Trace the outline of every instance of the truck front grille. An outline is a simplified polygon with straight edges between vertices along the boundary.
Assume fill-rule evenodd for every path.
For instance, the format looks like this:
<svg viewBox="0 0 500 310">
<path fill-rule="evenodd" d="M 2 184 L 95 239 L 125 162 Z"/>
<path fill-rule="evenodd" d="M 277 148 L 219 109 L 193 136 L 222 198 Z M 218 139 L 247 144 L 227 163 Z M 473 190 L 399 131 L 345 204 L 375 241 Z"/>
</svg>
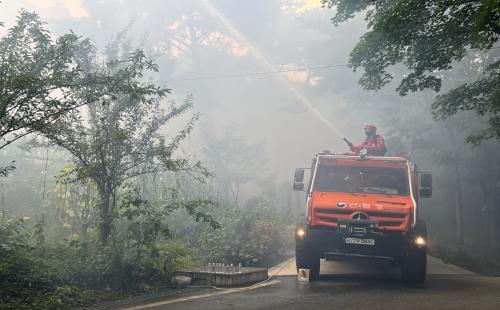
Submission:
<svg viewBox="0 0 500 310">
<path fill-rule="evenodd" d="M 351 219 L 355 212 L 360 212 L 365 213 L 368 217 L 368 219 L 374 221 L 378 221 L 379 225 L 379 228 L 396 229 L 400 229 L 406 225 L 409 218 L 409 213 L 398 212 L 390 211 L 386 212 L 382 211 L 357 210 L 335 209 L 318 208 L 314 210 L 315 218 L 320 222 L 317 224 L 335 227 L 337 226 L 338 219 Z"/>
</svg>

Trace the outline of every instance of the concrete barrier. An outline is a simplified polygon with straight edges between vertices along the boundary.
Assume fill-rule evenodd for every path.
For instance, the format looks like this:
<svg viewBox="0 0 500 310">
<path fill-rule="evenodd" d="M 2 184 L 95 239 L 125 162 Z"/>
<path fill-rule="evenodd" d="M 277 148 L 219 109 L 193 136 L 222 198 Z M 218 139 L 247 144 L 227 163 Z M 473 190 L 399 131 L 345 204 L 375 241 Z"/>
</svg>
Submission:
<svg viewBox="0 0 500 310">
<path fill-rule="evenodd" d="M 192 285 L 206 285 L 222 287 L 242 286 L 255 283 L 266 280 L 268 277 L 268 268 L 263 268 L 241 267 L 238 273 L 218 273 L 201 270 L 185 271 L 181 271 L 175 272 L 175 276 L 182 276 L 192 278 Z"/>
</svg>

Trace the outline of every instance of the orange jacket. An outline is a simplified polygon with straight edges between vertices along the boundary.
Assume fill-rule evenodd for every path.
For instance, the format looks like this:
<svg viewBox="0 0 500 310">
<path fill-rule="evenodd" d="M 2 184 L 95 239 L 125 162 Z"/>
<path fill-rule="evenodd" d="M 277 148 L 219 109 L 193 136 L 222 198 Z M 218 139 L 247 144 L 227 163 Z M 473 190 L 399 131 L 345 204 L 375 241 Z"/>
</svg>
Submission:
<svg viewBox="0 0 500 310">
<path fill-rule="evenodd" d="M 361 144 L 355 145 L 350 146 L 350 150 L 356 155 L 360 155 L 359 154 L 361 150 L 366 148 L 367 150 L 367 155 L 374 156 L 384 156 L 387 151 L 385 146 L 385 142 L 383 137 L 379 135 L 372 135 L 374 136 L 367 137 L 363 140 Z"/>
</svg>

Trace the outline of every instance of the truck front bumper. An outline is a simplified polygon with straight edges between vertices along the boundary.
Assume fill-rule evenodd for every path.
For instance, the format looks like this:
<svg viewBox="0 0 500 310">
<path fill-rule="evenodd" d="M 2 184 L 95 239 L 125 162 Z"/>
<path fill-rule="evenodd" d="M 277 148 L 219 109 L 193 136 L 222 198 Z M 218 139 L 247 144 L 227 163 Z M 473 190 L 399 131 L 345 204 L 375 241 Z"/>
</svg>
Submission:
<svg viewBox="0 0 500 310">
<path fill-rule="evenodd" d="M 312 251 L 321 257 L 328 260 L 341 259 L 367 259 L 386 260 L 398 262 L 405 256 L 409 245 L 409 240 L 405 232 L 397 231 L 379 231 L 372 229 L 367 224 L 365 230 L 360 229 L 353 231 L 351 228 L 353 224 L 347 223 L 347 229 L 326 227 L 322 226 L 315 226 L 304 228 L 305 233 L 301 236 L 296 236 L 296 247 L 308 251 Z M 367 243 L 365 244 L 355 244 L 346 242 L 358 241 L 359 240 Z M 363 225 L 356 225 L 357 229 Z"/>
</svg>

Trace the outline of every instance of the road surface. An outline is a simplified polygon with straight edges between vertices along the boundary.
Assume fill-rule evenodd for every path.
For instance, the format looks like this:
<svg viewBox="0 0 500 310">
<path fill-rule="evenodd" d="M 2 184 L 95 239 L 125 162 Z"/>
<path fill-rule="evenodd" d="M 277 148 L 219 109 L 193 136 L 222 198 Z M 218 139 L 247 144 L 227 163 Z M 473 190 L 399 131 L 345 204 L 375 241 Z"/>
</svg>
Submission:
<svg viewBox="0 0 500 310">
<path fill-rule="evenodd" d="M 384 263 L 360 262 L 321 262 L 321 277 L 319 281 L 311 283 L 297 281 L 294 258 L 270 269 L 271 280 L 254 287 L 236 290 L 215 290 L 126 308 L 130 310 L 149 309 L 174 309 L 178 310 L 211 309 L 281 309 L 285 310 L 300 309 L 308 310 L 317 309 L 382 309 L 386 310 L 407 309 L 500 309 L 500 277 L 487 277 L 478 275 L 450 264 L 446 264 L 436 258 L 428 257 L 428 277 L 425 286 L 411 286 L 401 283 L 398 269 Z"/>
</svg>

